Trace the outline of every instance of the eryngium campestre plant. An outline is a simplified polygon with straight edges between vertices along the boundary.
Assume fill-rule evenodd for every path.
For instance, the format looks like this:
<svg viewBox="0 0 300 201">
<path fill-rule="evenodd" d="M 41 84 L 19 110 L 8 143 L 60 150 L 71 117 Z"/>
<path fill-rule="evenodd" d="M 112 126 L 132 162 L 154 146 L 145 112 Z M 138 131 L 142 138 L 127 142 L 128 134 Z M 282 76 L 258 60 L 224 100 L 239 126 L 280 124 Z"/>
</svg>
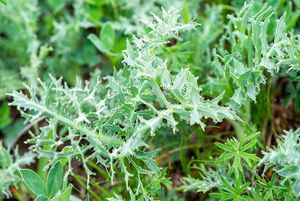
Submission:
<svg viewBox="0 0 300 201">
<path fill-rule="evenodd" d="M 143 189 L 146 180 L 160 173 L 160 169 L 155 164 L 153 157 L 155 150 L 149 150 L 148 142 L 154 135 L 159 134 L 159 127 L 170 127 L 176 133 L 178 121 L 184 121 L 188 124 L 200 124 L 202 128 L 206 127 L 203 119 L 212 118 L 216 123 L 226 118 L 232 120 L 239 120 L 236 114 L 228 107 L 221 106 L 219 102 L 223 94 L 212 100 L 207 100 L 201 96 L 201 89 L 197 83 L 197 79 L 189 70 L 184 68 L 177 74 L 171 74 L 166 60 L 161 57 L 159 53 L 172 37 L 180 40 L 180 33 L 184 31 L 190 31 L 196 28 L 197 24 L 192 22 L 186 24 L 180 23 L 178 10 L 172 9 L 167 11 L 162 10 L 162 17 L 155 16 L 150 20 L 143 20 L 144 25 L 150 29 L 146 32 L 140 32 L 133 36 L 132 41 L 128 41 L 126 50 L 124 52 L 124 68 L 116 72 L 111 76 L 104 78 L 105 82 L 99 78 L 93 82 L 83 82 L 78 80 L 75 87 L 71 87 L 59 80 L 52 77 L 50 83 L 40 82 L 39 90 L 27 86 L 28 95 L 15 91 L 10 94 L 13 98 L 11 105 L 17 106 L 26 118 L 28 122 L 32 122 L 43 117 L 48 122 L 47 126 L 41 128 L 29 142 L 32 143 L 32 150 L 40 156 L 50 159 L 50 165 L 63 158 L 68 158 L 68 169 L 66 176 L 73 171 L 71 161 L 78 159 L 82 162 L 87 176 L 88 185 L 93 172 L 89 168 L 87 164 L 88 160 L 96 160 L 98 164 L 110 173 L 111 182 L 113 183 L 115 175 L 115 168 L 120 168 L 128 190 L 143 194 L 149 197 L 148 192 Z M 131 177 L 137 177 L 137 183 L 131 182 Z M 50 145 L 51 149 L 44 149 L 45 145 Z"/>
</svg>

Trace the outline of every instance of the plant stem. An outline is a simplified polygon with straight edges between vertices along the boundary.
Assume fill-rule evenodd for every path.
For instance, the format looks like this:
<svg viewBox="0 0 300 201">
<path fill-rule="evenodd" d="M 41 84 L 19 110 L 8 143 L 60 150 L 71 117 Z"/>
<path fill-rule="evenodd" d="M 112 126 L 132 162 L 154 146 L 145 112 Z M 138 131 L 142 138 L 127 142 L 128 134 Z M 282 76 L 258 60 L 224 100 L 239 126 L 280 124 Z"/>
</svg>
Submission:
<svg viewBox="0 0 300 201">
<path fill-rule="evenodd" d="M 148 81 L 152 89 L 154 94 L 156 95 L 160 102 L 161 103 L 167 107 L 168 109 L 171 105 L 165 97 L 165 96 L 162 92 L 160 88 L 154 79 L 148 79 Z"/>
<path fill-rule="evenodd" d="M 188 0 L 184 0 L 183 5 L 183 20 L 185 24 L 189 23 L 190 19 L 189 13 Z"/>
<path fill-rule="evenodd" d="M 243 127 L 240 122 L 229 120 L 228 120 L 232 125 L 233 126 L 238 140 L 241 140 L 244 136 Z"/>
<path fill-rule="evenodd" d="M 119 138 L 111 136 L 107 136 L 99 132 L 100 133 L 95 133 L 95 132 L 91 130 L 86 127 L 82 126 L 71 120 L 55 112 L 43 107 L 44 112 L 51 116 L 52 116 L 57 119 L 64 124 L 65 124 L 79 131 L 88 136 L 92 139 L 100 139 L 104 144 L 113 145 L 120 145 L 123 143 Z"/>
<path fill-rule="evenodd" d="M 81 186 L 85 188 L 88 192 L 89 193 L 90 193 L 96 200 L 101 201 L 103 200 L 96 194 L 98 193 L 95 193 L 92 189 L 88 188 L 87 187 L 85 183 L 80 176 L 76 175 L 73 175 L 73 177 L 80 185 Z"/>
</svg>

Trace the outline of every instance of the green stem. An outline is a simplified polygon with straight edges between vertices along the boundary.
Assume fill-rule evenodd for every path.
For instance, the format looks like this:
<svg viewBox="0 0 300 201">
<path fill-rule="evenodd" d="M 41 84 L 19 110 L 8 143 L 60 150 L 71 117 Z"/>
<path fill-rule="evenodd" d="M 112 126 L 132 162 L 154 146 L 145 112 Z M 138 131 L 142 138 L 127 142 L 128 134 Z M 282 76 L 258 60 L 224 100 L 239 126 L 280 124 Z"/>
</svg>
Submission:
<svg viewBox="0 0 300 201">
<path fill-rule="evenodd" d="M 48 158 L 44 157 L 42 157 L 38 160 L 37 167 L 37 171 L 38 175 L 43 179 L 46 180 L 47 175 L 47 171 L 44 170 L 45 166 L 47 166 L 48 162 Z"/>
<path fill-rule="evenodd" d="M 87 162 L 88 164 L 89 165 L 97 171 L 98 171 L 98 173 L 106 179 L 109 180 L 109 176 L 106 171 L 99 167 L 94 161 L 90 160 Z"/>
<path fill-rule="evenodd" d="M 223 10 L 226 10 L 236 12 L 238 11 L 238 9 L 232 6 L 224 4 L 219 4 L 221 5 Z"/>
<path fill-rule="evenodd" d="M 183 148 L 186 141 L 184 134 L 185 133 L 184 131 L 184 127 L 181 125 L 179 125 L 179 130 L 181 135 L 180 150 L 179 155 L 180 153 L 180 159 L 181 165 L 183 169 L 186 174 L 189 174 L 190 172 L 189 168 L 187 164 L 188 164 L 186 157 L 186 152 Z"/>
<path fill-rule="evenodd" d="M 23 191 L 22 193 L 21 190 L 17 190 L 17 189 L 13 187 L 11 190 L 14 197 L 19 201 L 28 201 L 28 199 Z"/>
<path fill-rule="evenodd" d="M 96 194 L 98 193 L 95 193 L 92 189 L 88 188 L 83 180 L 80 176 L 74 175 L 73 176 L 73 177 L 80 185 L 81 186 L 85 188 L 88 192 L 89 193 L 90 193 L 96 200 L 101 201 L 103 200 Z"/>
<path fill-rule="evenodd" d="M 189 13 L 188 0 L 184 0 L 183 5 L 183 19 L 185 24 L 189 23 L 190 19 Z"/>
<path fill-rule="evenodd" d="M 116 20 L 117 20 L 119 16 L 118 5 L 116 1 L 114 0 L 112 1 L 113 13 Z"/>
<path fill-rule="evenodd" d="M 165 97 L 160 88 L 154 79 L 149 79 L 148 81 L 152 89 L 154 94 L 156 95 L 160 102 L 161 103 L 167 107 L 168 109 L 171 105 Z"/>
<path fill-rule="evenodd" d="M 46 157 L 43 157 L 39 158 L 37 166 L 37 172 L 40 177 L 44 180 L 46 180 L 47 176 L 47 172 L 44 168 L 47 166 L 48 162 L 48 158 Z M 52 148 L 51 147 L 49 144 L 47 144 L 43 146 L 43 149 L 49 151 L 51 151 Z M 53 137 L 54 132 L 52 129 L 52 131 L 48 133 L 47 139 L 52 139 Z"/>
<path fill-rule="evenodd" d="M 240 140 L 244 137 L 243 127 L 240 122 L 229 120 L 228 120 L 232 125 L 234 128 L 236 135 L 239 141 Z"/>
<path fill-rule="evenodd" d="M 122 143 L 122 142 L 119 138 L 111 136 L 107 136 L 101 133 L 96 133 L 86 127 L 82 126 L 75 122 L 57 113 L 46 108 L 43 108 L 44 112 L 49 115 L 52 116 L 64 124 L 65 124 L 85 134 L 91 138 L 92 139 L 99 139 L 104 143 L 110 145 L 121 145 Z"/>
</svg>

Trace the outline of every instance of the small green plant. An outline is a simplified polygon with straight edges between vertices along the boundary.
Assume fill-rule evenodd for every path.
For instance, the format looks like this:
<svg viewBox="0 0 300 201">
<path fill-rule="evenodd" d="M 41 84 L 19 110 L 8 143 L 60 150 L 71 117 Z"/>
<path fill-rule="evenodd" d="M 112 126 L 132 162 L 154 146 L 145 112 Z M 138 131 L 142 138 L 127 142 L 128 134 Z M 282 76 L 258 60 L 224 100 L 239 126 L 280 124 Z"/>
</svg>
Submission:
<svg viewBox="0 0 300 201">
<path fill-rule="evenodd" d="M 22 156 L 19 155 L 18 150 L 16 148 L 13 155 L 10 154 L 10 150 L 5 149 L 2 144 L 2 142 L 0 142 L 0 197 L 4 196 L 3 195 L 7 197 L 11 196 L 11 193 L 9 188 L 14 185 L 15 186 L 17 186 L 17 184 L 20 180 L 18 176 L 16 176 L 16 173 L 21 166 L 23 166 L 28 165 L 34 161 L 34 156 L 35 155 L 30 152 L 29 152 Z"/>
<path fill-rule="evenodd" d="M 234 139 L 231 139 L 224 143 L 217 143 L 217 146 L 222 150 L 222 154 L 217 159 L 215 163 L 211 164 L 216 170 L 205 171 L 204 167 L 200 168 L 201 176 L 199 179 L 188 177 L 182 179 L 183 184 L 179 189 L 186 191 L 209 192 L 211 190 L 210 197 L 220 200 L 246 200 L 293 200 L 297 197 L 299 197 L 297 189 L 297 182 L 294 182 L 295 177 L 292 176 L 297 172 L 295 166 L 291 165 L 284 166 L 287 162 L 283 159 L 285 152 L 281 144 L 281 143 L 277 146 L 282 147 L 276 152 L 270 149 L 269 152 L 264 152 L 265 157 L 260 160 L 253 151 L 257 148 L 257 137 L 261 133 L 256 133 L 250 135 L 246 138 L 238 142 Z M 286 179 L 281 180 L 276 177 L 274 172 L 268 181 L 263 174 L 260 176 L 258 169 L 261 164 L 266 164 L 265 169 L 266 170 L 274 165 L 279 165 L 273 170 Z M 299 131 L 289 132 L 283 143 L 287 145 L 296 144 L 295 138 L 292 141 L 294 142 L 289 141 L 289 137 L 299 137 Z M 292 146 L 288 149 L 292 150 L 296 147 Z M 291 177 L 287 177 L 288 173 Z M 282 174 L 279 173 L 282 169 Z M 289 160 L 294 161 L 294 159 Z"/>
<path fill-rule="evenodd" d="M 110 200 L 114 201 L 199 200 L 247 201 L 280 200 L 290 201 L 300 199 L 299 160 L 299 96 L 300 50 L 299 23 L 300 9 L 298 1 L 235 1 L 168 0 L 108 0 L 102 1 L 94 0 L 56 1 L 18 0 L 0 1 L 0 199 L 14 198 L 20 201 L 47 201 Z"/>
<path fill-rule="evenodd" d="M 45 182 L 43 179 L 33 171 L 29 169 L 23 169 L 19 170 L 19 172 L 23 181 L 33 194 L 36 195 L 36 201 L 45 201 L 49 200 L 54 201 L 69 201 L 70 199 L 72 189 L 72 185 L 67 186 L 65 183 L 63 188 L 63 184 L 64 183 L 63 169 L 61 162 L 57 161 L 50 169 Z"/>
</svg>

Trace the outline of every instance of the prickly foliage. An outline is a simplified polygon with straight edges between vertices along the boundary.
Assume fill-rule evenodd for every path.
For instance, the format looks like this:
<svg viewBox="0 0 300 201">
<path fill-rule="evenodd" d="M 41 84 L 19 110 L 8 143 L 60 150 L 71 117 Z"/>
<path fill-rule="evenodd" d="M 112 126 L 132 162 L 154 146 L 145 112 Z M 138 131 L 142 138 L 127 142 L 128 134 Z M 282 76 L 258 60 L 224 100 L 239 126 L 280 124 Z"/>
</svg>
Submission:
<svg viewBox="0 0 300 201">
<path fill-rule="evenodd" d="M 156 53 L 173 37 L 179 38 L 179 32 L 194 29 L 197 23 L 192 22 L 185 24 L 180 23 L 177 10 L 162 11 L 162 19 L 153 14 L 153 21 L 144 20 L 145 25 L 151 30 L 146 34 L 140 33 L 133 37 L 132 41 L 128 43 L 127 48 L 124 52 L 124 61 L 125 69 L 115 72 L 114 76 L 105 78 L 105 85 L 99 78 L 93 82 L 83 83 L 78 79 L 76 86 L 70 88 L 59 79 L 52 78 L 49 84 L 40 82 L 41 90 L 37 92 L 33 87 L 27 87 L 29 94 L 28 96 L 20 92 L 14 92 L 10 94 L 14 99 L 11 104 L 21 109 L 25 114 L 27 121 L 31 122 L 44 117 L 48 122 L 48 126 L 41 128 L 40 132 L 31 141 L 33 150 L 41 156 L 51 159 L 53 164 L 57 159 L 68 158 L 69 168 L 68 172 L 72 172 L 71 163 L 73 159 L 78 158 L 82 161 L 88 178 L 93 174 L 86 164 L 89 159 L 97 159 L 98 164 L 108 169 L 113 183 L 115 173 L 114 168 L 121 168 L 127 188 L 135 188 L 136 192 L 143 191 L 143 183 L 140 175 L 158 175 L 160 170 L 153 161 L 154 150 L 150 152 L 146 151 L 148 139 L 157 134 L 160 127 L 171 127 L 176 133 L 178 122 L 183 120 L 190 124 L 199 124 L 204 128 L 205 124 L 202 119 L 211 118 L 217 122 L 227 118 L 233 120 L 239 118 L 229 108 L 218 105 L 222 95 L 212 100 L 206 100 L 200 95 L 201 89 L 197 83 L 197 79 L 188 69 L 183 69 L 176 75 L 172 75 L 167 67 L 167 62 Z M 129 186 L 131 179 L 136 174 L 138 178 L 137 186 Z M 52 149 L 48 151 L 43 149 L 45 144 L 50 145 Z M 129 170 L 129 164 L 134 168 Z"/>
<path fill-rule="evenodd" d="M 261 86 L 265 84 L 267 80 L 281 70 L 285 70 L 298 68 L 299 64 L 298 49 L 299 39 L 292 34 L 287 33 L 287 15 L 286 13 L 279 17 L 272 7 L 267 4 L 257 11 L 253 2 L 244 5 L 238 12 L 228 16 L 229 22 L 225 27 L 225 34 L 221 36 L 219 44 L 215 47 L 214 56 L 212 63 L 214 67 L 214 74 L 206 85 L 209 93 L 214 93 L 214 91 L 223 90 L 227 91 L 227 94 L 232 94 L 229 104 L 234 107 L 245 105 L 249 99 L 255 102 Z"/>
<path fill-rule="evenodd" d="M 266 170 L 272 167 L 275 172 L 285 179 L 292 180 L 293 182 L 293 190 L 294 194 L 298 197 L 300 196 L 299 192 L 300 186 L 300 168 L 299 170 L 300 164 L 299 157 L 300 153 L 299 150 L 300 146 L 299 141 L 300 133 L 300 129 L 293 131 L 285 131 L 285 134 L 283 140 L 278 140 L 278 145 L 273 148 L 268 148 L 267 151 L 263 152 L 264 156 L 261 161 L 261 164 L 265 164 L 265 170 Z"/>
<path fill-rule="evenodd" d="M 5 1 L 0 11 L 0 51 L 0 77 L 2 94 L 14 88 L 23 90 L 10 93 L 9 101 L 13 98 L 11 105 L 19 108 L 27 125 L 18 129 L 10 124 L 17 113 L 13 107 L 9 110 L 5 100 L 0 109 L 0 132 L 11 138 L 18 137 L 10 143 L 4 139 L 9 151 L 0 146 L 0 189 L 6 196 L 10 193 L 9 188 L 16 194 L 18 184 L 37 196 L 36 200 L 70 199 L 73 186 L 67 184 L 69 178 L 75 179 L 82 190 L 97 200 L 113 196 L 110 200 L 176 200 L 188 191 L 193 191 L 202 197 L 210 196 L 214 200 L 295 200 L 298 196 L 299 186 L 297 154 L 299 131 L 289 132 L 278 147 L 265 152 L 262 160 L 268 173 L 261 175 L 259 152 L 264 148 L 260 141 L 262 137 L 267 137 L 275 131 L 268 126 L 281 122 L 272 117 L 271 104 L 278 106 L 277 99 L 282 101 L 277 93 L 281 90 L 282 80 L 289 83 L 283 91 L 285 104 L 294 106 L 295 111 L 299 110 L 299 41 L 297 20 L 300 14 L 298 1 L 246 1 L 243 6 L 240 1 L 219 1 L 206 4 L 198 0 L 171 1 L 167 0 L 131 1 L 116 0 L 36 1 Z M 37 171 L 25 169 L 16 172 L 20 165 L 26 165 L 18 155 L 9 155 L 19 136 L 30 132 L 31 138 L 27 142 L 37 155 Z M 101 67 L 103 76 L 96 77 L 100 72 L 90 73 L 93 67 Z M 177 174 L 181 177 L 181 187 L 175 190 Z M 76 75 L 82 75 L 90 81 L 75 80 Z M 217 126 L 220 131 L 216 133 L 211 124 L 222 122 Z M 238 136 L 224 141 L 228 134 Z M 161 166 L 168 164 L 171 173 Z M 85 178 L 78 174 L 82 167 Z M 32 159 L 32 153 L 23 157 Z M 20 81 L 28 83 L 23 88 Z M 177 166 L 183 170 L 177 173 Z M 60 74 L 65 81 L 57 78 Z M 43 81 L 37 80 L 39 74 Z M 102 194 L 97 195 L 95 188 Z M 182 177 L 183 171 L 188 177 Z M 49 79 L 48 72 L 53 74 Z M 203 162 L 208 166 L 203 168 Z"/>
<path fill-rule="evenodd" d="M 18 152 L 20 150 L 16 149 L 15 149 L 13 154 L 10 154 L 10 151 L 5 148 L 2 144 L 2 142 L 0 142 L 0 197 L 2 193 L 5 197 L 10 197 L 11 195 L 10 187 L 15 186 L 16 186 L 19 181 L 20 181 L 19 177 L 16 176 L 15 172 L 22 166 L 29 165 L 32 161 L 33 163 L 34 156 L 35 155 L 30 152 L 29 152 L 21 156 L 20 156 Z"/>
</svg>

